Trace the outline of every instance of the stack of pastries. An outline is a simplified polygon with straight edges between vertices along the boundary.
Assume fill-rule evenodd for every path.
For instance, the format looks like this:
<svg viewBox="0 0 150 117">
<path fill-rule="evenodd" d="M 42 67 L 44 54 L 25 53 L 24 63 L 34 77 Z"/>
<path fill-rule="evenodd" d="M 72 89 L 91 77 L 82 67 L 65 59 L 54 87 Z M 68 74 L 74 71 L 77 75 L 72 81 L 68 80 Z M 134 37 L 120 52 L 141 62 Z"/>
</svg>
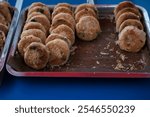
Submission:
<svg viewBox="0 0 150 117">
<path fill-rule="evenodd" d="M 46 40 L 45 43 L 51 57 L 49 59 L 49 65 L 54 66 L 64 65 L 67 62 L 70 55 L 70 50 L 72 46 L 75 42 L 75 26 L 74 13 L 73 13 L 71 5 L 67 3 L 58 3 L 54 8 L 52 14 L 52 22 L 51 26 L 49 30 L 50 34 Z"/>
<path fill-rule="evenodd" d="M 45 41 L 47 37 L 48 34 L 49 36 L 49 30 L 51 22 L 51 14 L 49 9 L 45 4 L 38 2 L 34 3 L 28 8 L 28 11 L 26 21 L 21 34 L 19 43 L 18 44 L 18 50 L 21 55 L 24 59 L 25 63 L 30 67 L 37 70 L 42 69 L 47 65 L 49 58 L 49 53 L 45 45 Z"/>
<path fill-rule="evenodd" d="M 9 3 L 2 1 L 4 2 L 0 2 L 0 50 L 3 48 L 7 34 L 11 23 L 12 18 L 11 9 L 10 10 L 11 7 Z"/>
<path fill-rule="evenodd" d="M 75 16 L 76 26 L 76 30 L 77 36 L 81 39 L 85 41 L 91 41 L 97 38 L 97 37 L 101 31 L 100 25 L 98 19 L 98 12 L 95 6 L 96 5 L 90 4 L 82 4 L 78 6 L 77 7 L 75 10 Z"/>
<path fill-rule="evenodd" d="M 119 35 L 117 43 L 119 45 L 120 49 L 124 50 L 128 52 L 139 52 L 145 44 L 146 38 L 146 33 L 144 32 L 144 28 L 142 23 L 141 22 L 141 14 L 139 10 L 133 3 L 128 1 L 124 1 L 124 2 L 119 3 L 116 7 L 114 11 L 115 18 L 116 24 L 116 31 L 117 33 L 118 31 Z"/>
</svg>

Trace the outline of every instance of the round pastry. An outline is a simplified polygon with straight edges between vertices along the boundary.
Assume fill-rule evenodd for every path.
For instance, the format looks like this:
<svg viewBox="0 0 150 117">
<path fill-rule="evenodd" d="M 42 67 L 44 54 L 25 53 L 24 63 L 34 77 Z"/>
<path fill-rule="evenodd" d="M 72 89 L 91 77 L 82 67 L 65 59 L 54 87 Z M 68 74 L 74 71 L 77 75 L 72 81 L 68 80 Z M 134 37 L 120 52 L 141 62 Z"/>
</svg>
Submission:
<svg viewBox="0 0 150 117">
<path fill-rule="evenodd" d="M 120 49 L 130 52 L 137 52 L 141 50 L 141 49 L 145 44 L 146 39 L 146 35 L 144 31 L 137 28 L 138 27 L 132 26 L 128 26 L 124 28 L 119 35 L 118 44 L 120 47 Z"/>
<path fill-rule="evenodd" d="M 44 15 L 42 13 L 38 12 L 35 12 L 31 13 L 31 14 L 27 16 L 26 22 L 28 22 L 32 17 L 40 15 Z"/>
<path fill-rule="evenodd" d="M 125 20 L 120 26 L 119 31 L 120 32 L 127 26 L 134 26 L 141 30 L 144 30 L 142 23 L 138 20 L 134 19 L 129 19 Z"/>
<path fill-rule="evenodd" d="M 59 25 L 64 24 L 68 26 L 75 32 L 75 26 L 67 20 L 65 19 L 55 19 L 52 24 L 49 31 L 51 34 L 52 30 L 53 30 L 59 26 Z"/>
<path fill-rule="evenodd" d="M 141 14 L 138 9 L 129 7 L 125 8 L 121 10 L 116 14 L 115 19 L 116 21 L 118 19 L 120 15 L 126 12 L 131 12 L 135 14 L 141 18 L 142 17 Z"/>
<path fill-rule="evenodd" d="M 36 70 L 39 70 L 44 68 L 44 66 L 45 68 L 47 64 L 49 59 L 49 54 L 45 46 L 46 45 L 41 44 L 43 43 L 37 42 L 32 42 L 27 48 L 24 55 L 24 60 L 27 65 L 32 68 Z"/>
<path fill-rule="evenodd" d="M 6 21 L 10 23 L 12 18 L 11 14 L 8 7 L 8 4 L 4 4 L 3 2 L 0 2 L 0 13 L 5 17 Z"/>
<path fill-rule="evenodd" d="M 75 14 L 82 10 L 86 8 L 90 8 L 94 10 L 97 15 L 98 12 L 94 4 L 90 4 L 86 3 L 84 4 L 82 4 L 78 5 L 76 9 L 75 10 Z"/>
<path fill-rule="evenodd" d="M 46 34 L 47 33 L 43 25 L 38 22 L 28 22 L 24 25 L 23 32 L 24 30 L 35 29 L 39 29 L 45 33 Z"/>
<path fill-rule="evenodd" d="M 0 30 L 0 49 L 2 49 L 4 45 L 5 41 L 5 37 L 6 39 L 4 32 Z"/>
<path fill-rule="evenodd" d="M 84 16 L 92 16 L 96 18 L 97 18 L 97 14 L 94 12 L 95 11 L 90 8 L 86 8 L 84 9 L 83 9 L 76 13 L 75 18 L 76 22 L 79 22 L 80 18 Z"/>
<path fill-rule="evenodd" d="M 66 3 L 58 3 L 54 8 L 54 10 L 58 8 L 59 7 L 65 7 L 71 10 L 71 8 L 72 8 L 70 4 Z"/>
<path fill-rule="evenodd" d="M 28 11 L 28 16 L 34 12 L 39 12 L 43 14 L 50 20 L 51 19 L 50 16 L 50 12 L 48 8 L 49 7 L 44 6 L 40 7 L 42 6 L 37 6 L 33 8 Z"/>
<path fill-rule="evenodd" d="M 41 7 L 46 6 L 46 5 L 40 2 L 35 2 L 33 3 L 29 6 L 28 11 L 29 11 L 35 7 L 40 6 Z"/>
<path fill-rule="evenodd" d="M 49 62 L 48 62 L 50 66 L 58 66 L 63 65 L 67 62 L 70 55 L 70 50 L 68 44 L 66 43 L 67 42 L 61 39 L 56 39 L 54 40 L 53 40 L 47 43 L 46 46 L 49 52 Z"/>
<path fill-rule="evenodd" d="M 138 16 L 131 12 L 126 12 L 122 14 L 121 14 L 117 21 L 116 22 L 116 32 L 120 31 L 119 30 L 120 26 L 122 23 L 123 22 L 128 19 L 135 19 L 140 20 L 139 16 Z"/>
<path fill-rule="evenodd" d="M 75 26 L 75 21 L 73 17 L 72 16 L 72 15 L 65 13 L 61 13 L 57 14 L 53 19 L 52 22 L 52 25 L 54 21 L 55 23 L 55 20 L 60 20 L 61 19 L 65 20 L 70 23 L 74 26 Z"/>
<path fill-rule="evenodd" d="M 66 25 L 62 24 L 63 25 L 60 25 L 56 28 L 54 30 L 53 29 L 51 33 L 54 33 L 62 35 L 63 37 L 68 39 L 70 42 L 72 46 L 75 42 L 75 35 L 72 29 Z"/>
<path fill-rule="evenodd" d="M 114 11 L 115 17 L 119 11 L 127 7 L 129 7 L 137 9 L 137 8 L 132 2 L 128 1 L 122 1 L 124 2 L 120 2 L 115 8 Z"/>
<path fill-rule="evenodd" d="M 73 16 L 74 16 L 73 12 L 69 9 L 66 7 L 58 7 L 53 11 L 52 16 L 52 20 L 54 17 L 55 16 L 60 13 L 67 13 Z"/>
<path fill-rule="evenodd" d="M 10 25 L 8 21 L 7 22 L 5 18 L 1 13 L 0 15 L 0 23 L 1 23 L 9 27 L 9 25 Z"/>
<path fill-rule="evenodd" d="M 33 42 L 41 42 L 41 39 L 32 35 L 28 35 L 30 36 L 25 36 L 22 38 L 21 39 L 18 44 L 18 50 L 22 57 L 23 55 L 24 57 L 24 54 L 26 50 L 27 47 Z"/>
<path fill-rule="evenodd" d="M 98 21 L 95 17 L 91 16 L 84 16 L 86 17 L 82 17 L 76 25 L 76 29 L 77 35 L 80 39 L 87 41 L 90 41 L 96 39 L 96 38 L 101 31 L 100 25 Z"/>
<path fill-rule="evenodd" d="M 5 34 L 6 36 L 8 32 L 8 27 L 5 25 L 1 23 L 0 24 L 0 30 L 4 32 Z"/>
<path fill-rule="evenodd" d="M 61 35 L 56 33 L 53 33 L 49 35 L 46 40 L 45 43 L 46 44 L 51 41 L 57 39 L 61 39 L 67 42 L 70 47 L 71 47 L 71 43 L 68 39 Z"/>
<path fill-rule="evenodd" d="M 41 39 L 42 43 L 45 43 L 46 37 L 45 33 L 43 32 L 39 29 L 31 29 L 27 30 L 24 30 L 21 35 L 21 39 L 22 38 L 26 36 L 32 35 Z"/>
<path fill-rule="evenodd" d="M 49 31 L 50 26 L 50 22 L 46 16 L 41 14 L 42 15 L 38 15 L 33 17 L 29 20 L 27 21 L 30 22 L 39 22 L 40 23 L 45 27 L 46 31 Z"/>
</svg>

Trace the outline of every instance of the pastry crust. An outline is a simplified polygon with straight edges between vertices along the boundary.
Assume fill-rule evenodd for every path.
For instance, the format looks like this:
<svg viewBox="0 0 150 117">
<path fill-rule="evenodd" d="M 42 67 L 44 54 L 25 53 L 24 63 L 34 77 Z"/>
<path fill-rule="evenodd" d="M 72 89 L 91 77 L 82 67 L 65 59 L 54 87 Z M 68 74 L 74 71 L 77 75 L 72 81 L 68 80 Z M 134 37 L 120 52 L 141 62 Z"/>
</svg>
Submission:
<svg viewBox="0 0 150 117">
<path fill-rule="evenodd" d="M 92 16 L 96 18 L 98 18 L 96 13 L 95 13 L 93 9 L 89 8 L 85 8 L 76 13 L 75 18 L 76 23 L 79 22 L 80 18 L 86 16 Z"/>
<path fill-rule="evenodd" d="M 144 28 L 142 24 L 139 20 L 133 19 L 129 19 L 125 20 L 120 26 L 119 31 L 120 32 L 127 26 L 134 26 L 141 30 L 144 30 Z"/>
<path fill-rule="evenodd" d="M 32 68 L 36 70 L 39 70 L 45 68 L 48 62 L 49 58 L 49 54 L 46 48 L 46 46 L 41 43 L 37 42 L 34 42 L 30 44 L 27 48 L 24 55 L 24 60 L 27 65 Z"/>
<path fill-rule="evenodd" d="M 81 39 L 86 41 L 90 41 L 96 39 L 96 38 L 101 31 L 100 25 L 98 21 L 95 17 L 91 16 L 85 16 L 83 17 L 82 17 L 76 25 L 76 30 L 77 36 Z"/>
<path fill-rule="evenodd" d="M 139 16 L 138 16 L 131 12 L 126 12 L 122 14 L 121 14 L 117 21 L 116 22 L 116 32 L 118 32 L 121 24 L 126 20 L 129 19 L 135 19 L 140 21 L 140 20 Z"/>
<path fill-rule="evenodd" d="M 138 27 L 132 26 L 128 26 L 124 28 L 119 35 L 119 37 L 118 42 L 117 42 L 120 48 L 120 49 L 130 52 L 136 52 L 140 51 L 145 44 L 146 39 L 146 35 L 144 31 L 137 28 Z"/>
<path fill-rule="evenodd" d="M 51 33 L 55 33 L 61 35 L 65 38 L 67 38 L 70 42 L 72 46 L 75 42 L 75 35 L 72 29 L 66 25 L 62 24 L 60 25 L 51 32 Z"/>
<path fill-rule="evenodd" d="M 0 30 L 4 32 L 5 35 L 7 35 L 8 31 L 8 27 L 5 25 L 1 23 L 0 24 Z"/>
<path fill-rule="evenodd" d="M 46 45 L 47 48 L 49 52 L 49 60 L 48 64 L 51 66 L 58 66 L 63 65 L 67 62 L 70 55 L 70 49 L 67 43 L 65 43 L 67 42 L 61 39 L 54 39 L 56 40 L 49 41 Z"/>
<path fill-rule="evenodd" d="M 24 30 L 21 35 L 21 39 L 22 38 L 26 36 L 32 35 L 41 39 L 42 43 L 45 43 L 46 37 L 45 33 L 43 32 L 39 29 L 31 29 L 27 30 Z"/>
<path fill-rule="evenodd" d="M 0 30 L 0 51 L 3 47 L 5 42 L 5 37 L 6 39 L 4 32 Z"/>
<path fill-rule="evenodd" d="M 122 1 L 124 2 L 120 2 L 115 8 L 114 11 L 115 17 L 119 11 L 127 7 L 129 7 L 137 9 L 137 8 L 132 2 L 128 1 Z"/>
<path fill-rule="evenodd" d="M 35 29 L 39 29 L 45 33 L 46 34 L 47 33 L 44 27 L 41 23 L 37 22 L 28 22 L 24 25 L 23 32 L 24 30 Z"/>
<path fill-rule="evenodd" d="M 26 36 L 22 38 L 21 39 L 18 44 L 18 50 L 21 55 L 21 56 L 25 56 L 24 55 L 25 52 L 27 47 L 33 42 L 41 42 L 41 39 L 32 35 L 28 35 L 30 36 Z"/>
<path fill-rule="evenodd" d="M 70 4 L 66 3 L 57 3 L 59 4 L 55 5 L 54 10 L 58 8 L 59 7 L 65 7 L 71 10 L 72 8 Z"/>
</svg>

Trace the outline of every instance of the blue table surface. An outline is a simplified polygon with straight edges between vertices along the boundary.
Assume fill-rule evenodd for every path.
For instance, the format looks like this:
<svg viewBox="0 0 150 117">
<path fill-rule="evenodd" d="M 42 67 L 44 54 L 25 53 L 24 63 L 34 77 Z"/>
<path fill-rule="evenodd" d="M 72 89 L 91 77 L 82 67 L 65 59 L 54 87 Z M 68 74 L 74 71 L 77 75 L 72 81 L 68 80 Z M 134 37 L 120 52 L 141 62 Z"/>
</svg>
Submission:
<svg viewBox="0 0 150 117">
<path fill-rule="evenodd" d="M 14 100 L 42 100 L 40 99 L 47 100 L 55 99 L 66 100 L 75 100 L 73 99 L 81 100 L 83 99 L 88 100 L 92 100 L 90 99 L 97 100 L 107 100 L 105 99 L 114 100 L 149 100 L 150 98 L 150 79 L 143 79 L 145 78 L 137 79 L 104 79 L 87 78 L 83 79 L 79 78 L 32 78 L 14 77 L 8 74 L 5 69 L 4 74 L 1 78 L 3 77 L 3 81 L 0 87 L 0 99 L 3 100 L 7 99 Z M 56 4 L 59 2 L 67 2 L 71 4 L 78 4 L 86 2 L 85 0 L 41 0 L 41 2 L 43 2 L 47 4 Z M 122 0 L 95 0 L 96 5 L 97 4 L 116 4 L 120 2 Z M 146 8 L 147 11 L 150 12 L 149 4 L 150 2 L 146 1 L 136 0 L 132 0 L 133 2 Z M 23 7 L 29 6 L 32 2 L 36 2 L 36 0 L 24 0 Z M 13 6 L 14 4 L 14 0 L 9 0 L 9 1 Z"/>
</svg>

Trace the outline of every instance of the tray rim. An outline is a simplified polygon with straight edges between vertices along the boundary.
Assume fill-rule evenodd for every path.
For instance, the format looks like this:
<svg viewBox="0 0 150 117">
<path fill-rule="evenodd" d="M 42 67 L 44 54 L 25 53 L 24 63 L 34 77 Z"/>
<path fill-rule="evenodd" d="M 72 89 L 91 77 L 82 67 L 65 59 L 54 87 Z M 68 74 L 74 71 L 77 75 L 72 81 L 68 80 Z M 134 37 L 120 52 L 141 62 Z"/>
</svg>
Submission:
<svg viewBox="0 0 150 117">
<path fill-rule="evenodd" d="M 14 55 L 16 48 L 16 41 L 18 42 L 17 36 L 21 34 L 17 34 L 17 31 L 14 36 L 12 45 L 11 46 L 9 55 L 7 61 L 6 65 L 6 69 L 8 72 L 10 74 L 14 76 L 20 77 L 56 77 L 60 78 L 60 77 L 64 78 L 65 77 L 70 78 L 68 77 L 85 78 L 93 77 L 96 78 L 150 78 L 150 72 L 120 72 L 122 71 L 116 72 L 84 72 L 56 72 L 40 71 L 36 71 L 24 72 L 16 71 L 12 68 L 11 67 L 8 63 L 9 59 Z M 147 31 L 146 29 L 148 37 L 150 37 L 150 21 L 149 16 L 147 11 L 144 7 L 137 5 L 136 5 L 142 12 L 142 13 L 144 17 L 144 21 L 146 25 Z M 104 5 L 96 4 L 97 7 L 110 8 L 110 7 L 113 8 L 118 5 L 114 4 L 108 4 Z M 23 14 L 26 10 L 29 7 L 25 7 L 21 12 L 21 16 L 20 14 L 18 25 L 16 31 L 19 27 L 20 29 L 19 25 L 21 22 L 21 18 Z M 48 6 L 52 7 L 55 5 L 49 5 Z M 77 5 L 73 5 L 71 6 L 75 6 Z"/>
</svg>

